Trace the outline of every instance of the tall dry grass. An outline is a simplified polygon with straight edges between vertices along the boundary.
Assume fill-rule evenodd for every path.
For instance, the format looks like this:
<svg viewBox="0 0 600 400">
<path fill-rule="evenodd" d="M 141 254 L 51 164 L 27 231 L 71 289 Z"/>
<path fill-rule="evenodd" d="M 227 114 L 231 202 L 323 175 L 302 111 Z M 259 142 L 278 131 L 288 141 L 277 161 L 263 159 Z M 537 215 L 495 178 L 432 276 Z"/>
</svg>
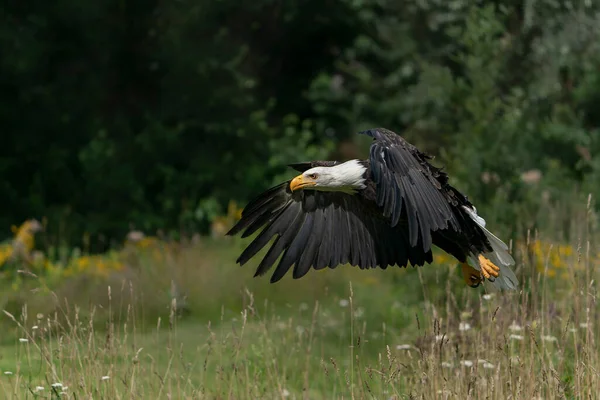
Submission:
<svg viewBox="0 0 600 400">
<path fill-rule="evenodd" d="M 559 254 L 560 264 L 553 261 L 553 246 L 537 246 L 545 235 L 532 232 L 513 246 L 522 283 L 520 292 L 496 293 L 489 286 L 475 290 L 465 287 L 455 264 L 449 263 L 417 269 L 362 271 L 350 268 L 311 272 L 301 280 L 287 279 L 276 285 L 252 279 L 253 265 L 241 269 L 232 263 L 242 243 L 206 241 L 183 250 L 175 257 L 159 264 L 143 259 L 137 266 L 103 281 L 73 281 L 61 288 L 40 288 L 17 310 L 7 311 L 0 349 L 0 390 L 3 398 L 88 398 L 351 399 L 555 399 L 594 399 L 600 392 L 600 357 L 597 346 L 598 320 L 595 228 L 586 213 L 575 225 L 571 251 Z M 552 275 L 543 272 L 558 267 L 561 273 Z"/>
</svg>

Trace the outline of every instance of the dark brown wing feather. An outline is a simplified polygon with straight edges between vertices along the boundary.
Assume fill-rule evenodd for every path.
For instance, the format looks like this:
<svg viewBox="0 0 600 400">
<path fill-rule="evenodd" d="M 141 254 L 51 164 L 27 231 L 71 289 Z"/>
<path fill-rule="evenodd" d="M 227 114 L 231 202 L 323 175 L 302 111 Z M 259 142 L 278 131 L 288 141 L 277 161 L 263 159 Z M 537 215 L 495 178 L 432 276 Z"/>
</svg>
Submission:
<svg viewBox="0 0 600 400">
<path fill-rule="evenodd" d="M 432 242 L 432 232 L 449 229 L 453 231 L 460 231 L 460 222 L 455 214 L 456 209 L 453 205 L 454 200 L 447 190 L 447 178 L 445 174 L 427 162 L 428 156 L 421 152 L 394 132 L 381 128 L 359 132 L 375 139 L 370 148 L 370 170 L 371 176 L 376 186 L 376 204 L 381 207 L 384 217 L 389 218 L 391 226 L 396 226 L 402 218 L 407 220 L 410 245 L 415 246 L 421 241 L 424 251 L 430 250 Z"/>
<path fill-rule="evenodd" d="M 242 238 L 250 235 L 262 227 L 260 232 L 241 254 L 237 261 L 240 265 L 244 265 L 275 237 L 269 249 L 257 268 L 255 276 L 265 274 L 279 258 L 277 266 L 271 278 L 271 282 L 279 281 L 294 265 L 293 277 L 297 279 L 305 275 L 311 269 L 334 268 L 338 265 L 347 263 L 362 269 L 380 267 L 385 269 L 390 265 L 405 266 L 409 263 L 413 265 L 422 265 L 426 262 L 432 262 L 432 251 L 422 251 L 422 246 L 414 247 L 409 246 L 408 230 L 403 226 L 391 227 L 374 203 L 370 202 L 361 196 L 342 193 L 303 190 L 291 193 L 288 181 L 265 192 L 249 203 L 242 213 L 242 219 L 226 234 L 233 235 L 243 231 Z"/>
</svg>

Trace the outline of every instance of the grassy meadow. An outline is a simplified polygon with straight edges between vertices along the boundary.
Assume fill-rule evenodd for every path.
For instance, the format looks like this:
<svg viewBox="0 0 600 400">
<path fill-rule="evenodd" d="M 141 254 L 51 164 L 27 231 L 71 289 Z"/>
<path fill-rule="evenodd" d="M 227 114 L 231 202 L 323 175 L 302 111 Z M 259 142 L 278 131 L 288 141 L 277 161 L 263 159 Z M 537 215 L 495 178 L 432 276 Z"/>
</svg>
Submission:
<svg viewBox="0 0 600 400">
<path fill-rule="evenodd" d="M 0 147 L 0 400 L 9 399 L 302 399 L 463 400 L 600 399 L 600 321 L 598 299 L 600 259 L 600 1 L 340 0 L 336 1 L 262 0 L 93 1 L 61 0 L 55 3 L 6 1 L 0 12 Z M 253 276 L 266 249 L 242 268 L 234 262 L 251 240 L 224 236 L 239 217 L 241 203 L 299 173 L 288 165 L 313 160 L 347 160 L 377 157 L 372 137 L 356 134 L 379 127 L 391 129 L 432 158 L 430 163 L 448 173 L 448 182 L 472 201 L 492 232 L 510 245 L 520 290 L 498 293 L 490 282 L 474 289 L 464 284 L 460 264 L 438 250 L 432 266 L 362 270 L 346 266 L 310 272 L 296 281 L 290 272 L 277 284 Z M 387 167 L 401 162 L 387 157 Z M 430 193 L 414 189 L 415 197 Z"/>
<path fill-rule="evenodd" d="M 146 238 L 107 256 L 74 255 L 62 265 L 43 260 L 38 269 L 12 270 L 5 264 L 2 329 L 0 340 L 0 392 L 2 398 L 74 399 L 78 398 L 295 399 L 563 399 L 596 398 L 600 383 L 600 367 L 597 292 L 599 258 L 592 212 L 583 211 L 571 219 L 574 240 L 554 241 L 555 232 L 530 232 L 511 244 L 521 282 L 520 292 L 498 293 L 489 284 L 474 290 L 463 284 L 458 265 L 447 256 L 437 252 L 434 265 L 418 268 L 361 271 L 347 266 L 333 270 L 313 271 L 298 281 L 288 276 L 275 286 L 268 283 L 268 277 L 252 279 L 258 260 L 241 268 L 233 262 L 248 240 L 213 237 L 172 243 Z"/>
</svg>

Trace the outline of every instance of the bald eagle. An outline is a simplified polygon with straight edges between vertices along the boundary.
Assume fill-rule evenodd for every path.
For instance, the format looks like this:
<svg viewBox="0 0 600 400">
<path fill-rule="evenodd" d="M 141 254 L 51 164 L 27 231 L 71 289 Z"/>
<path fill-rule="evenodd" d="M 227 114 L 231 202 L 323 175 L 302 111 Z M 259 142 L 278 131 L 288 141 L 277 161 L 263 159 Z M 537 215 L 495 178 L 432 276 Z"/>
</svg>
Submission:
<svg viewBox="0 0 600 400">
<path fill-rule="evenodd" d="M 518 281 L 510 267 L 515 264 L 506 244 L 488 230 L 484 219 L 480 217 L 472 203 L 449 183 L 447 174 L 427 161 L 433 157 L 425 154 L 394 132 L 379 127 L 359 133 L 372 137 L 369 160 L 331 161 L 314 161 L 289 165 L 301 174 L 262 193 L 244 208 L 241 218 L 226 235 L 235 235 L 243 231 L 242 237 L 247 237 L 262 229 L 236 260 L 242 266 L 275 238 L 256 270 L 255 276 L 262 276 L 280 259 L 271 278 L 272 283 L 279 281 L 293 266 L 293 279 L 301 278 L 311 269 L 335 268 L 339 265 L 348 264 L 364 269 L 378 267 L 385 269 L 389 266 L 420 266 L 433 262 L 432 244 L 456 258 L 461 265 L 464 280 L 470 287 L 477 287 L 486 279 L 500 289 L 516 289 Z"/>
</svg>

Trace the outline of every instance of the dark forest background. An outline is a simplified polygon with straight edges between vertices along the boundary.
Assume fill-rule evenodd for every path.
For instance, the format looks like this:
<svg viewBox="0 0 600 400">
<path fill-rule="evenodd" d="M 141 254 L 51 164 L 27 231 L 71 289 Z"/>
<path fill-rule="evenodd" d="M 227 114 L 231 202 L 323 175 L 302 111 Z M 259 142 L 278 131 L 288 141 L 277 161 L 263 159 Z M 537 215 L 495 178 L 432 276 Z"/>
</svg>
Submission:
<svg viewBox="0 0 600 400">
<path fill-rule="evenodd" d="M 600 195 L 600 112 L 600 5 L 597 1 L 295 0 L 259 0 L 252 2 L 225 0 L 34 1 L 5 3 L 0 11 L 0 225 L 7 228 L 31 217 L 45 220 L 48 230 L 61 239 L 77 243 L 86 231 L 97 243 L 122 238 L 128 230 L 206 233 L 213 218 L 225 212 L 230 199 L 242 203 L 289 174 L 285 164 L 310 159 L 366 157 L 369 143 L 354 134 L 361 129 L 381 126 L 394 130 L 432 154 L 452 175 L 453 182 L 473 199 L 488 218 L 522 229 L 548 223 L 547 215 L 538 215 L 541 202 L 568 205 L 569 199 Z"/>
</svg>

